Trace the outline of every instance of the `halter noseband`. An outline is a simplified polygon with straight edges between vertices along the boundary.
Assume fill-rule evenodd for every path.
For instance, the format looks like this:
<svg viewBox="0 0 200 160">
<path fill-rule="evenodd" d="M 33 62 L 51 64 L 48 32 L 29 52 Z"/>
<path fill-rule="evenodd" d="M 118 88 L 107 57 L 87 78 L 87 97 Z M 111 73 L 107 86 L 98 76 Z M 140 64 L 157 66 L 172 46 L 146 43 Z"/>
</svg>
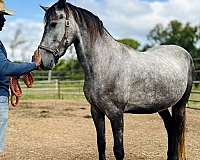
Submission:
<svg viewBox="0 0 200 160">
<path fill-rule="evenodd" d="M 42 49 L 47 51 L 48 52 L 52 53 L 55 58 L 58 59 L 60 58 L 60 55 L 58 54 L 61 48 L 64 44 L 65 40 L 67 44 L 68 42 L 68 36 L 67 27 L 69 27 L 70 21 L 69 20 L 65 20 L 65 31 L 64 35 L 62 39 L 59 43 L 58 47 L 55 49 L 51 49 L 51 48 L 40 44 L 38 47 L 38 49 Z"/>
</svg>

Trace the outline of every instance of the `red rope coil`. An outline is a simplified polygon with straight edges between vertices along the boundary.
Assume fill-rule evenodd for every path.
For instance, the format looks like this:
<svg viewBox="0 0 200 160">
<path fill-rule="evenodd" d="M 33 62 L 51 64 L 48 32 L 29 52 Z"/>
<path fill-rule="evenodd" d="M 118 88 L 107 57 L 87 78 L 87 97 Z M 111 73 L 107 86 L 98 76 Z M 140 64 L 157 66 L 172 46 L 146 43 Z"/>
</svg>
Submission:
<svg viewBox="0 0 200 160">
<path fill-rule="evenodd" d="M 10 82 L 11 98 L 11 104 L 13 107 L 17 106 L 17 105 L 19 102 L 19 98 L 23 95 L 22 90 L 19 84 L 17 77 L 12 77 L 10 78 Z M 34 81 L 32 73 L 28 73 L 24 75 L 23 76 L 23 80 L 27 87 L 30 88 L 31 88 Z"/>
</svg>

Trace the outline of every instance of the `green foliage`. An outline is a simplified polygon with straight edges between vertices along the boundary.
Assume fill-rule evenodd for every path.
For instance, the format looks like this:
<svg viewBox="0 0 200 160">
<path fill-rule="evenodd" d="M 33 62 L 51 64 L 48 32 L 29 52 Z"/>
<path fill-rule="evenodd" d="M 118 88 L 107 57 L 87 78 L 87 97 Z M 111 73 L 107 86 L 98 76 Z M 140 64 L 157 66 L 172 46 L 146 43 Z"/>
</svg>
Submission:
<svg viewBox="0 0 200 160">
<path fill-rule="evenodd" d="M 65 71 L 63 72 L 67 71 L 71 70 L 69 71 L 74 70 L 81 70 L 82 69 L 79 63 L 76 59 L 72 59 L 72 58 L 68 60 L 61 59 L 57 65 L 55 66 L 53 70 L 56 71 Z"/>
<path fill-rule="evenodd" d="M 61 59 L 57 65 L 55 66 L 53 70 L 56 71 L 66 71 L 66 67 L 65 69 L 66 65 L 66 61 L 67 60 Z"/>
<path fill-rule="evenodd" d="M 192 56 L 194 61 L 195 69 L 200 69 L 200 59 L 198 58 L 199 56 L 200 49 L 197 45 L 200 39 L 200 27 L 198 26 L 193 26 L 189 23 L 183 24 L 180 22 L 176 20 L 174 20 L 170 22 L 167 27 L 165 27 L 161 24 L 156 25 L 150 32 L 147 38 L 152 42 L 152 45 L 147 45 L 144 47 L 144 51 L 145 50 L 154 45 L 170 45 L 172 44 L 180 46 L 187 50 L 191 55 Z M 193 80 L 199 80 L 200 78 L 200 74 L 195 73 L 194 75 L 193 73 Z"/>
<path fill-rule="evenodd" d="M 137 41 L 133 39 L 122 39 L 118 40 L 118 42 L 122 43 L 134 49 L 138 49 L 140 45 L 141 44 Z"/>
<path fill-rule="evenodd" d="M 84 73 L 81 66 L 80 65 L 78 61 L 79 60 L 73 59 L 72 58 L 68 60 L 61 59 L 63 60 L 60 60 L 58 64 L 54 67 L 53 71 L 56 71 L 63 75 L 62 76 L 64 79 L 64 77 L 68 77 L 68 79 L 75 80 L 80 80 L 84 78 Z"/>
<path fill-rule="evenodd" d="M 147 38 L 153 43 L 152 45 L 160 44 L 163 45 L 170 45 L 172 44 L 180 46 L 186 49 L 192 56 L 194 58 L 198 57 L 199 48 L 197 48 L 197 42 L 199 41 L 200 37 L 199 32 L 200 34 L 200 27 L 198 26 L 193 26 L 189 23 L 186 23 L 185 25 L 180 22 L 176 20 L 174 20 L 170 22 L 166 28 L 161 24 L 156 25 L 150 32 Z"/>
</svg>

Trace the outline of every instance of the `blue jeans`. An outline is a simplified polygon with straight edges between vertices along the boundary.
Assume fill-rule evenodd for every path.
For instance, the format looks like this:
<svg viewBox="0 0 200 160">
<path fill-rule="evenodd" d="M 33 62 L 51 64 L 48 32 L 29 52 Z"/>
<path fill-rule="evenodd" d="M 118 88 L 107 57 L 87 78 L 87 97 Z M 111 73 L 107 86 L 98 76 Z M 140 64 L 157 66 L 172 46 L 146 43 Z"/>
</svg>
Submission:
<svg viewBox="0 0 200 160">
<path fill-rule="evenodd" d="M 9 111 L 8 102 L 8 97 L 4 96 L 0 96 L 0 153 L 3 152 L 4 152 L 5 144 L 6 131 L 7 127 L 8 119 L 8 109 Z"/>
</svg>

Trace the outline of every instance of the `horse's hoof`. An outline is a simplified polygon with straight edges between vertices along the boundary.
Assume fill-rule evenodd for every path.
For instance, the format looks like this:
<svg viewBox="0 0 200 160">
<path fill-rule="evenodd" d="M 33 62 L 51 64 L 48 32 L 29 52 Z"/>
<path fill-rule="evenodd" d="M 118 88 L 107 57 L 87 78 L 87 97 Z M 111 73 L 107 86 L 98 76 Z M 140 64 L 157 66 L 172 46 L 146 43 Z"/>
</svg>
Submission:
<svg viewBox="0 0 200 160">
<path fill-rule="evenodd" d="M 166 160 L 178 160 L 178 157 L 168 157 L 168 159 Z"/>
</svg>

